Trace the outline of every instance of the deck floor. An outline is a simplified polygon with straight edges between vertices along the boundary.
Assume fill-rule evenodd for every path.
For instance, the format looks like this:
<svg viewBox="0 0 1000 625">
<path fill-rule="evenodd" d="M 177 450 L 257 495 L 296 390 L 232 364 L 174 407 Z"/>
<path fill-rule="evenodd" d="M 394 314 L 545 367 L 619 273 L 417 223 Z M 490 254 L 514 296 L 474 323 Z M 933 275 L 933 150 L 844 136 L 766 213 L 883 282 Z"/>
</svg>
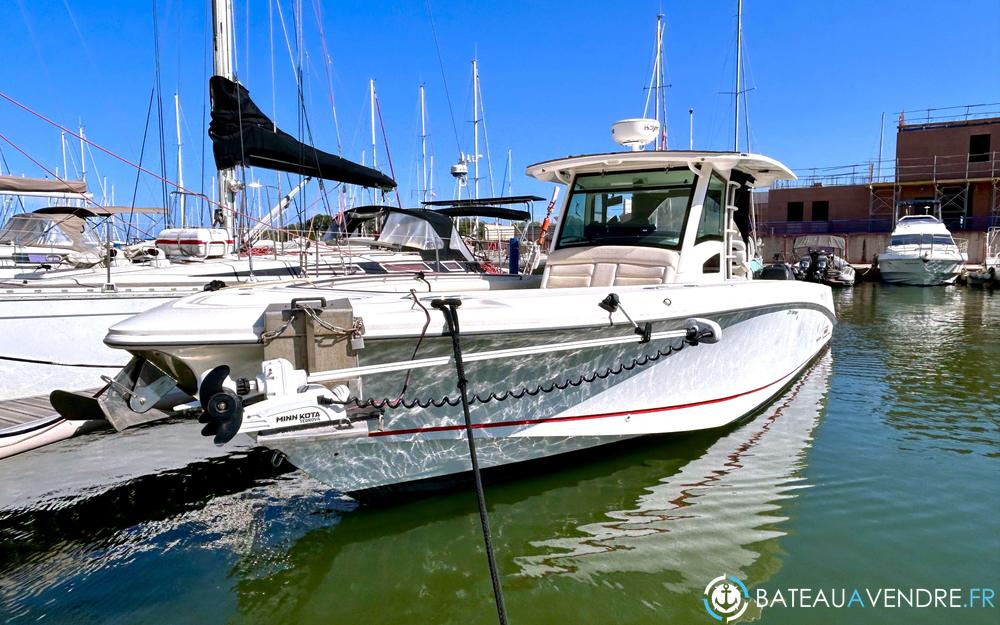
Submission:
<svg viewBox="0 0 1000 625">
<path fill-rule="evenodd" d="M 0 429 L 17 425 L 52 416 L 56 413 L 49 400 L 48 394 L 29 397 L 5 400 L 0 400 Z M 94 389 L 83 392 L 90 394 L 96 393 L 98 389 Z"/>
</svg>

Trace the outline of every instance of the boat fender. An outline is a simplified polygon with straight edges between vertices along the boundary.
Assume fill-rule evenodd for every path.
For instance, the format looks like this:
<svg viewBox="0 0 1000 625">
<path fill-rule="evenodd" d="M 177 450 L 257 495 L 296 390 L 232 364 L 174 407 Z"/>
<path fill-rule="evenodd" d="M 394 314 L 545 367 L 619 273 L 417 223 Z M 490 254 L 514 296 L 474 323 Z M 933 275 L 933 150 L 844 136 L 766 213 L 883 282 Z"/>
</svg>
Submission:
<svg viewBox="0 0 1000 625">
<path fill-rule="evenodd" d="M 716 343 L 721 339 L 722 333 L 721 326 L 717 323 L 708 319 L 698 318 L 691 318 L 686 320 L 684 326 L 687 333 L 685 340 L 687 344 L 693 346 L 703 343 L 711 344 Z"/>
<path fill-rule="evenodd" d="M 217 280 L 212 280 L 203 286 L 203 291 L 212 292 L 217 291 L 221 289 L 226 287 L 225 281 Z"/>
</svg>

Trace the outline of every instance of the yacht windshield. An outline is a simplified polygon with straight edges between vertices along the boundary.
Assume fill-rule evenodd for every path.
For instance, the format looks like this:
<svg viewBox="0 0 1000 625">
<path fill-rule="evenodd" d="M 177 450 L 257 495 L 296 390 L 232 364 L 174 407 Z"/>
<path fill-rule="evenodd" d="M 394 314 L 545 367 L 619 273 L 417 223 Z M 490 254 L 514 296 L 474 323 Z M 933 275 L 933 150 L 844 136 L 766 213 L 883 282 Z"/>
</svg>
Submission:
<svg viewBox="0 0 1000 625">
<path fill-rule="evenodd" d="M 557 248 L 598 245 L 633 245 L 675 249 L 679 248 L 693 192 L 696 177 L 687 167 L 667 170 L 581 174 L 576 177 L 562 222 Z"/>
<path fill-rule="evenodd" d="M 890 246 L 917 245 L 955 245 L 951 236 L 947 234 L 915 234 L 893 235 L 890 240 Z"/>
</svg>

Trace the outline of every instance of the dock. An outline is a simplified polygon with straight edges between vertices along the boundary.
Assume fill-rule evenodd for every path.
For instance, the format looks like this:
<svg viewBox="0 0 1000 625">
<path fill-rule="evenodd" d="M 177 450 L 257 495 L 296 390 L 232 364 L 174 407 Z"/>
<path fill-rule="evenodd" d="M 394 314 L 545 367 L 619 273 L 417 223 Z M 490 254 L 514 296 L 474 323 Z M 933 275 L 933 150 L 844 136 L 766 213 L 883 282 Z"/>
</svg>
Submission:
<svg viewBox="0 0 1000 625">
<path fill-rule="evenodd" d="M 83 421 L 67 421 L 58 414 L 50 402 L 48 395 L 34 396 L 0 401 L 0 459 L 62 440 L 81 432 L 93 429 L 103 422 Z M 98 389 L 91 389 L 89 393 L 96 393 Z"/>
</svg>

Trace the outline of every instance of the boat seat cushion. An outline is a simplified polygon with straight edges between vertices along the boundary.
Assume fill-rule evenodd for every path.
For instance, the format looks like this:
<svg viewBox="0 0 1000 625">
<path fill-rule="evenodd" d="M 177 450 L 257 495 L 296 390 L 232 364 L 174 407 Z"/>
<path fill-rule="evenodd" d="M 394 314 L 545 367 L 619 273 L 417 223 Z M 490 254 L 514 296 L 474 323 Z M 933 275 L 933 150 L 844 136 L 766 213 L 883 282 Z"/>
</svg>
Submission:
<svg viewBox="0 0 1000 625">
<path fill-rule="evenodd" d="M 665 284 L 674 280 L 680 255 L 676 251 L 650 247 L 628 246 L 596 246 L 558 249 L 550 253 L 546 262 L 541 287 L 547 288 L 598 287 Z"/>
</svg>

